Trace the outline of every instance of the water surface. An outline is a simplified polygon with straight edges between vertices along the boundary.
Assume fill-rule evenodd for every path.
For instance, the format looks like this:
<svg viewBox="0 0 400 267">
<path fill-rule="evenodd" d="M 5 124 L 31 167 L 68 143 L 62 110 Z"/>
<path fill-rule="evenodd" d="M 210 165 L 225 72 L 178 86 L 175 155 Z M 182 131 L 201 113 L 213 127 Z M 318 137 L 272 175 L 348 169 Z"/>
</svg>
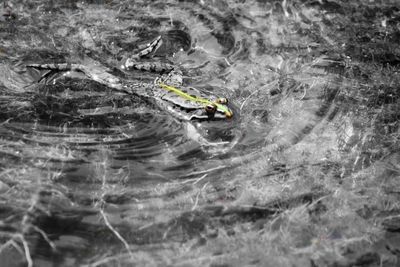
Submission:
<svg viewBox="0 0 400 267">
<path fill-rule="evenodd" d="M 393 220 L 397 215 L 399 162 L 398 149 L 399 117 L 398 70 L 398 4 L 364 3 L 350 4 L 336 1 L 39 1 L 16 1 L 4 4 L 1 11 L 0 74 L 1 232 L 2 244 L 0 256 L 7 266 L 246 266 L 349 266 L 382 262 L 389 266 L 396 266 L 399 244 L 394 235 L 388 238 L 385 233 L 399 231 Z M 44 80 L 40 79 L 45 72 L 25 67 L 34 63 L 85 63 L 89 59 L 115 70 L 114 75 L 132 81 L 151 84 L 158 74 L 135 71 L 124 74 L 117 70 L 130 55 L 161 34 L 164 44 L 150 60 L 171 63 L 184 70 L 184 84 L 228 98 L 235 117 L 228 121 L 181 122 L 145 96 L 116 91 L 76 73 L 69 75 L 55 74 Z"/>
</svg>

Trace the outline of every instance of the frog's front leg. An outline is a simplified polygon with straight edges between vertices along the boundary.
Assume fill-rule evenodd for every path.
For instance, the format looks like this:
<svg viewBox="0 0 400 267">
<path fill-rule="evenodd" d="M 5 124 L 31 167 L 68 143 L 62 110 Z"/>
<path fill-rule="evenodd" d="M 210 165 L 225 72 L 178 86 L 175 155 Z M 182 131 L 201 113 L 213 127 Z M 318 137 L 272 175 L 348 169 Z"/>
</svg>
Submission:
<svg viewBox="0 0 400 267">
<path fill-rule="evenodd" d="M 179 87 L 183 85 L 183 75 L 182 71 L 178 69 L 174 69 L 168 73 L 160 76 L 155 79 L 154 83 L 158 86 L 162 83 L 177 87 Z"/>
<path fill-rule="evenodd" d="M 194 141 L 199 144 L 204 152 L 210 153 L 214 155 L 226 153 L 231 150 L 236 146 L 240 137 L 239 133 L 233 140 L 229 141 L 222 141 L 218 142 L 207 140 L 208 139 L 204 136 L 208 135 L 204 133 L 204 129 L 198 127 L 190 122 L 185 122 L 184 127 L 185 133 L 188 138 Z"/>
</svg>

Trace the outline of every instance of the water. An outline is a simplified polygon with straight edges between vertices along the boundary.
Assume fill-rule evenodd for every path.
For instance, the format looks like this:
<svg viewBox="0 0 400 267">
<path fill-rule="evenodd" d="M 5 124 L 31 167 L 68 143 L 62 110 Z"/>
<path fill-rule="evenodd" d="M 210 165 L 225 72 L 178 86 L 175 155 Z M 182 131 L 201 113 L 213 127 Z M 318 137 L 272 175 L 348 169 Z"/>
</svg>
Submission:
<svg viewBox="0 0 400 267">
<path fill-rule="evenodd" d="M 134 1 L 16 1 L 2 5 L 0 57 L 1 162 L 1 258 L 4 266 L 226 266 L 287 266 L 293 262 L 302 266 L 332 266 L 340 256 L 354 265 L 367 256 L 372 265 L 377 258 L 390 266 L 395 262 L 391 248 L 399 245 L 380 234 L 381 229 L 373 222 L 397 214 L 397 194 L 388 192 L 386 187 L 395 186 L 399 172 L 398 143 L 399 96 L 394 86 L 397 80 L 396 52 L 383 54 L 377 47 L 371 48 L 374 58 L 366 58 L 356 49 L 369 47 L 360 40 L 354 41 L 352 32 L 370 24 L 365 20 L 371 7 L 364 3 L 354 28 L 348 28 L 352 4 L 318 1 Z M 186 123 L 178 120 L 147 98 L 118 92 L 78 74 L 71 76 L 54 76 L 48 84 L 37 83 L 44 71 L 26 68 L 26 64 L 71 62 L 84 63 L 89 58 L 109 67 L 118 67 L 134 52 L 160 34 L 165 42 L 152 60 L 169 62 L 184 69 L 184 83 L 228 98 L 235 117 L 228 121 Z M 389 8 L 397 4 L 375 5 L 386 14 L 370 19 L 385 26 L 387 38 L 395 38 L 397 13 Z M 158 74 L 133 71 L 126 79 L 151 84 Z M 382 36 L 382 43 L 390 47 L 392 39 L 385 41 Z"/>
</svg>

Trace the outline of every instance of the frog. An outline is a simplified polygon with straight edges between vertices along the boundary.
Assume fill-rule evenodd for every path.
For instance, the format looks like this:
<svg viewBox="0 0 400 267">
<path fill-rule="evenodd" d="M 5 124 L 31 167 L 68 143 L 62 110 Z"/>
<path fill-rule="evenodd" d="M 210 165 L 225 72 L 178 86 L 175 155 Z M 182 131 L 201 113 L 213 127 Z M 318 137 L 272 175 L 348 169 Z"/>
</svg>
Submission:
<svg viewBox="0 0 400 267">
<path fill-rule="evenodd" d="M 157 105 L 178 119 L 185 121 L 226 120 L 233 118 L 233 113 L 228 104 L 228 99 L 224 97 L 217 97 L 208 92 L 199 90 L 193 87 L 183 85 L 182 71 L 177 67 L 172 64 L 161 62 L 140 62 L 139 60 L 146 57 L 155 52 L 162 44 L 162 37 L 158 36 L 150 42 L 144 45 L 140 51 L 127 58 L 124 63 L 120 66 L 120 71 L 125 72 L 132 70 L 150 72 L 154 72 L 159 74 L 152 83 L 133 81 L 129 79 L 118 77 L 111 73 L 111 69 L 90 58 L 85 59 L 84 64 L 70 63 L 30 64 L 27 67 L 39 69 L 45 69 L 50 71 L 75 72 L 83 73 L 86 77 L 116 90 L 130 94 L 135 94 L 140 96 L 154 99 Z M 45 75 L 40 79 L 46 79 Z"/>
</svg>

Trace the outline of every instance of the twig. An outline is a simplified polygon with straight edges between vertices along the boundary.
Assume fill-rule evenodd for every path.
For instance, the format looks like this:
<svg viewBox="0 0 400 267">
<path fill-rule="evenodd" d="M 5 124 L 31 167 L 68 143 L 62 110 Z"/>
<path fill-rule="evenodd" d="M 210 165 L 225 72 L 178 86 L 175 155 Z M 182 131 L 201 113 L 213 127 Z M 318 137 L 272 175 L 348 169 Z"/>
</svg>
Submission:
<svg viewBox="0 0 400 267">
<path fill-rule="evenodd" d="M 106 257 L 95 262 L 87 265 L 81 265 L 84 267 L 94 267 L 99 266 L 118 259 L 131 257 L 131 255 L 127 254 L 119 255 Z"/>
<path fill-rule="evenodd" d="M 197 184 L 197 183 L 205 178 L 208 174 L 207 172 L 206 174 L 205 174 L 201 177 L 196 179 L 196 180 L 193 184 L 193 185 Z"/>
<path fill-rule="evenodd" d="M 304 87 L 304 93 L 300 99 L 298 100 L 303 100 L 305 97 L 307 93 L 307 89 L 308 88 Z"/>
<path fill-rule="evenodd" d="M 151 222 L 151 223 L 146 224 L 138 228 L 139 232 L 140 231 L 144 229 L 148 228 L 156 224 L 155 222 Z"/>
<path fill-rule="evenodd" d="M 24 255 L 24 253 L 20 246 L 19 247 L 18 243 L 14 242 L 16 241 L 12 239 L 11 242 L 10 242 L 13 247 L 22 255 Z"/>
<path fill-rule="evenodd" d="M 303 100 L 305 97 L 307 93 L 307 89 L 308 88 L 304 87 L 304 92 L 303 96 L 298 100 Z M 312 85 L 311 84 L 310 89 L 314 87 L 315 83 L 315 80 L 313 80 Z"/>
<path fill-rule="evenodd" d="M 262 89 L 264 89 L 278 82 L 276 81 L 272 81 L 274 82 L 271 82 L 257 89 L 246 98 L 242 103 L 240 107 L 240 114 L 246 102 L 255 94 Z"/>
<path fill-rule="evenodd" d="M 189 176 L 200 174 L 209 173 L 216 170 L 222 169 L 226 167 L 225 165 L 221 166 L 220 166 L 208 169 L 203 171 L 193 172 L 190 173 L 186 175 L 186 177 Z"/>
<path fill-rule="evenodd" d="M 242 103 L 240 107 L 240 114 L 247 100 L 249 99 L 261 89 L 262 87 L 256 90 L 247 97 Z"/>
<path fill-rule="evenodd" d="M 184 184 L 188 183 L 193 182 L 193 185 L 197 184 L 200 181 L 205 178 L 208 174 L 207 172 L 206 174 L 205 174 L 202 176 L 198 178 L 187 179 L 187 180 L 180 182 L 173 182 L 169 184 Z"/>
<path fill-rule="evenodd" d="M 165 232 L 164 231 L 163 238 L 161 239 L 165 240 L 167 238 L 168 234 L 171 230 L 172 226 L 170 226 L 170 228 L 169 226 Z"/>
<path fill-rule="evenodd" d="M 197 193 L 195 202 L 191 210 L 192 211 L 194 211 L 197 207 L 199 199 L 199 195 L 201 194 L 201 190 Z"/>
<path fill-rule="evenodd" d="M 227 58 L 222 56 L 219 56 L 209 51 L 203 47 L 201 46 L 196 46 L 195 49 L 201 50 L 205 52 L 209 57 L 219 59 L 224 59 L 224 61 L 228 64 L 226 65 L 231 66 L 231 64 Z"/>
<path fill-rule="evenodd" d="M 105 203 L 104 199 L 106 183 L 106 177 L 105 173 L 102 178 L 102 191 L 103 191 L 100 204 L 100 214 L 101 214 L 106 225 L 115 236 L 122 242 L 132 259 L 133 259 L 133 255 L 131 251 L 128 243 L 116 229 L 112 226 L 107 217 L 104 211 L 103 207 Z M 102 165 L 105 167 L 105 163 L 106 165 L 105 161 Z"/>
<path fill-rule="evenodd" d="M 17 237 L 20 238 L 24 248 L 25 256 L 27 262 L 27 266 L 30 267 L 34 266 L 33 265 L 33 262 L 31 256 L 29 248 L 29 246 L 26 240 L 22 234 L 18 234 Z"/>
<path fill-rule="evenodd" d="M 101 207 L 100 212 L 106 225 L 114 234 L 124 245 L 129 254 L 133 257 L 133 255 L 131 251 L 128 243 L 127 242 L 120 234 L 110 223 L 105 214 L 103 209 Z"/>
<path fill-rule="evenodd" d="M 203 186 L 199 191 L 196 196 L 196 199 L 194 204 L 191 210 L 192 211 L 193 211 L 197 208 L 198 204 L 199 198 L 200 195 L 207 186 L 209 183 L 208 181 L 207 183 L 203 185 Z"/>
<path fill-rule="evenodd" d="M 42 236 L 50 246 L 53 250 L 56 250 L 56 246 L 54 244 L 48 237 L 46 233 L 38 227 L 34 225 L 33 224 L 33 228 L 42 235 Z"/>
<path fill-rule="evenodd" d="M 17 245 L 13 239 L 11 239 L 9 240 L 0 246 L 0 254 L 7 246 L 12 245 L 22 254 L 22 251 L 18 245 L 18 243 Z"/>
</svg>

